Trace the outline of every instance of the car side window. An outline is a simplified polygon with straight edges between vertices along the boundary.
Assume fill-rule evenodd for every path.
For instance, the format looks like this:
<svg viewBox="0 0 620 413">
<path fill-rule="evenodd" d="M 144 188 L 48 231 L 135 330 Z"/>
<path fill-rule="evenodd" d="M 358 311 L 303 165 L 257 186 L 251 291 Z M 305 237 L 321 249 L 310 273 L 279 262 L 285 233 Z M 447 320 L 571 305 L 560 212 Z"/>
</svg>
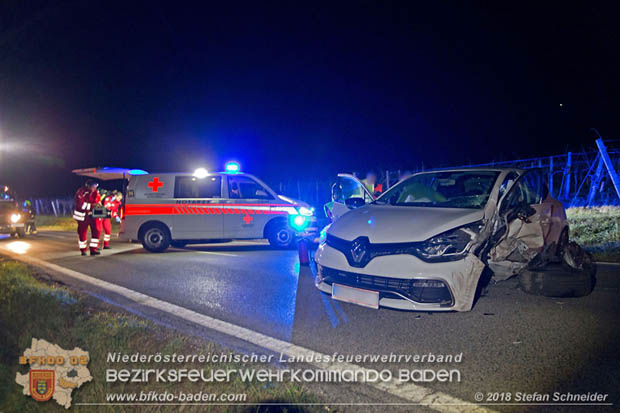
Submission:
<svg viewBox="0 0 620 413">
<path fill-rule="evenodd" d="M 529 171 L 523 178 L 523 188 L 525 195 L 526 202 L 530 205 L 537 204 L 541 203 L 545 195 L 544 193 L 545 191 L 544 186 L 541 175 L 536 171 Z"/>
<path fill-rule="evenodd" d="M 546 189 L 541 176 L 537 171 L 529 171 L 524 175 L 510 188 L 502 207 L 504 211 L 513 207 L 525 204 L 532 205 L 541 203 L 546 196 Z"/>
<path fill-rule="evenodd" d="M 273 199 L 269 192 L 261 185 L 249 177 L 243 176 L 228 176 L 228 190 L 229 198 L 234 199 Z"/>
<path fill-rule="evenodd" d="M 221 198 L 221 176 L 214 176 L 203 178 L 198 178 L 191 176 L 177 176 L 175 179 L 175 183 L 174 198 Z"/>
<path fill-rule="evenodd" d="M 511 172 L 506 175 L 506 176 L 500 186 L 499 193 L 499 199 L 509 190 L 512 185 L 518 178 L 518 174 L 515 172 Z"/>
</svg>

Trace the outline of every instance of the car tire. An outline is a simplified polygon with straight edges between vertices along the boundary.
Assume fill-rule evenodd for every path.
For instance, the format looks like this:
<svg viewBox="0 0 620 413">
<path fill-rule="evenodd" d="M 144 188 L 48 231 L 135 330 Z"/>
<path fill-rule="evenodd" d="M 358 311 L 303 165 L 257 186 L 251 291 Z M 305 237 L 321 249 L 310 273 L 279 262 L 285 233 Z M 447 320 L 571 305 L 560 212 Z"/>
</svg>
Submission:
<svg viewBox="0 0 620 413">
<path fill-rule="evenodd" d="M 270 244 L 273 248 L 282 249 L 288 249 L 292 248 L 295 244 L 295 234 L 288 226 L 284 224 L 279 225 L 274 227 L 269 231 L 268 238 Z"/>
<path fill-rule="evenodd" d="M 184 248 L 187 246 L 188 242 L 186 241 L 174 241 L 174 240 L 170 242 L 170 245 L 175 248 Z"/>
<path fill-rule="evenodd" d="M 556 249 L 556 256 L 561 259 L 563 258 L 564 252 L 567 247 L 569 243 L 569 230 L 568 228 L 564 228 L 560 235 Z"/>
<path fill-rule="evenodd" d="M 525 293 L 536 295 L 550 297 L 580 297 L 589 295 L 592 292 L 596 282 L 596 265 L 591 262 L 584 264 L 583 269 L 577 269 L 569 266 L 564 263 L 559 264 L 555 263 L 549 264 L 541 269 L 531 270 L 527 270 L 519 275 L 519 286 Z"/>
<path fill-rule="evenodd" d="M 161 252 L 165 250 L 169 247 L 171 240 L 170 233 L 168 229 L 164 224 L 154 223 L 144 227 L 140 235 L 140 241 L 145 249 L 150 252 Z"/>
</svg>

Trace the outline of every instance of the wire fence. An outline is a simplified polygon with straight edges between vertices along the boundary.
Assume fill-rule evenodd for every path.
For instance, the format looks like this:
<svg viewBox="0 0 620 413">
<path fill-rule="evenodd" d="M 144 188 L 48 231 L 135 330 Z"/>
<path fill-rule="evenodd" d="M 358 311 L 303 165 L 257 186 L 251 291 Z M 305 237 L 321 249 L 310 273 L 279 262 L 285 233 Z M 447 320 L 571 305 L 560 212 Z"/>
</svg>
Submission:
<svg viewBox="0 0 620 413">
<path fill-rule="evenodd" d="M 536 168 L 540 169 L 552 195 L 564 203 L 565 207 L 586 206 L 620 205 L 620 198 L 614 187 L 611 176 L 606 170 L 600 151 L 593 150 L 550 156 L 480 164 L 459 165 L 451 168 L 470 167 L 507 167 L 527 169 Z M 286 181 L 267 182 L 279 194 L 307 202 L 321 212 L 324 204 L 330 201 L 331 187 L 335 181 L 335 179 L 313 180 L 295 179 L 291 178 Z M 72 214 L 73 200 L 69 198 L 41 198 L 32 200 L 37 214 L 46 215 L 67 216 Z M 398 170 L 386 170 L 378 172 L 378 182 L 382 184 L 384 189 L 388 189 L 399 181 L 405 172 L 414 173 L 422 171 L 419 167 L 408 171 Z M 611 150 L 607 152 L 612 166 L 616 171 L 620 170 L 620 150 Z M 362 172 L 358 171 L 351 174 L 362 177 Z M 438 170 L 450 168 L 435 168 Z"/>
</svg>

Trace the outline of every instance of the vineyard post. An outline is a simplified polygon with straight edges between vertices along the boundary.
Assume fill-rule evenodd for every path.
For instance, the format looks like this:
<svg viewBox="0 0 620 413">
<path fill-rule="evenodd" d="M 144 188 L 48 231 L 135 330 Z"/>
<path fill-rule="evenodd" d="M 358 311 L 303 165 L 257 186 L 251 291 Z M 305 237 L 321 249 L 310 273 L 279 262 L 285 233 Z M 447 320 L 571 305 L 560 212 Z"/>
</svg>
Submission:
<svg viewBox="0 0 620 413">
<path fill-rule="evenodd" d="M 548 185 L 551 196 L 553 196 L 553 158 L 551 155 L 549 158 L 549 172 Z"/>
<path fill-rule="evenodd" d="M 620 199 L 620 179 L 617 174 L 601 137 L 595 141 L 601 155 L 601 157 L 609 174 L 617 194 Z"/>
<path fill-rule="evenodd" d="M 567 157 L 567 162 L 564 171 L 564 186 L 562 195 L 563 199 L 567 200 L 569 199 L 570 189 L 571 172 L 572 160 L 572 152 L 568 152 Z"/>
<path fill-rule="evenodd" d="M 595 174 L 591 179 L 590 184 L 590 188 L 587 201 L 587 206 L 591 206 L 593 200 L 599 188 L 602 177 L 603 167 L 603 163 L 602 158 L 599 157 Z"/>
</svg>

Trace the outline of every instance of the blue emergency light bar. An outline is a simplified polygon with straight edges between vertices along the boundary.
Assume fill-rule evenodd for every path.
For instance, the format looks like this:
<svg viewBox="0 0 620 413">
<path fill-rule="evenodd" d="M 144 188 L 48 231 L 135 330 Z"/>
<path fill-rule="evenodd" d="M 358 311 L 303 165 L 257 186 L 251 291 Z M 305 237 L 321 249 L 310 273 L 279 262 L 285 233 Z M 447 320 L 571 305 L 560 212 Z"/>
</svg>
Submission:
<svg viewBox="0 0 620 413">
<path fill-rule="evenodd" d="M 129 169 L 129 174 L 132 175 L 148 175 L 148 172 L 140 169 L 131 169 L 130 171 Z"/>
<path fill-rule="evenodd" d="M 236 173 L 240 172 L 240 165 L 238 162 L 234 161 L 230 161 L 225 164 L 225 171 L 231 173 Z"/>
</svg>

